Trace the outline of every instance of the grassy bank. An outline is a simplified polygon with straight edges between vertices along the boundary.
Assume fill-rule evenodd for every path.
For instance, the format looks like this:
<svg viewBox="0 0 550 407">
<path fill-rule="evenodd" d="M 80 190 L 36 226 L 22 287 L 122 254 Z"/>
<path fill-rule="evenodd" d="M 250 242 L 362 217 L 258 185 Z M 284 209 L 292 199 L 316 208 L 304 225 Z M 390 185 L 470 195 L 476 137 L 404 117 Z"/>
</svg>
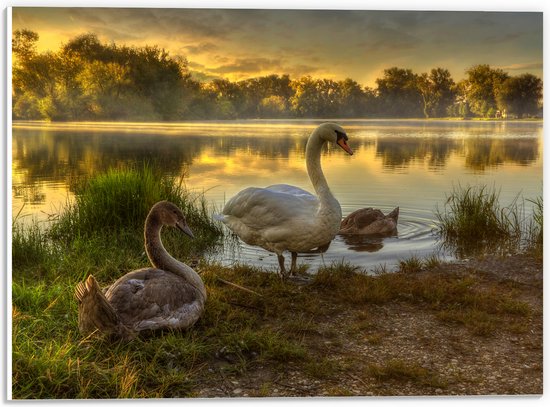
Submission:
<svg viewBox="0 0 550 407">
<path fill-rule="evenodd" d="M 244 265 L 225 267 L 203 261 L 202 253 L 218 244 L 222 231 L 211 221 L 210 210 L 202 197 L 189 195 L 182 186 L 146 167 L 116 170 L 81 182 L 75 203 L 68 206 L 51 228 L 13 226 L 13 330 L 12 341 L 14 398 L 138 398 L 216 396 L 276 396 L 286 390 L 288 395 L 435 394 L 460 392 L 461 383 L 472 383 L 458 374 L 449 376 L 448 365 L 428 365 L 421 360 L 421 344 L 444 332 L 479 343 L 493 343 L 509 337 L 528 342 L 542 312 L 526 298 L 522 284 L 494 280 L 473 268 L 459 273 L 445 272 L 437 257 L 402 259 L 398 272 L 372 276 L 361 274 L 352 266 L 343 262 L 319 269 L 306 283 L 284 282 L 274 273 Z M 168 250 L 187 264 L 193 263 L 204 280 L 209 294 L 205 314 L 192 329 L 185 332 L 160 332 L 128 342 L 111 342 L 99 336 L 81 337 L 77 327 L 77 306 L 73 296 L 74 285 L 92 273 L 104 287 L 129 271 L 149 265 L 143 250 L 143 221 L 151 204 L 161 199 L 170 199 L 183 209 L 197 238 L 192 241 L 168 230 L 162 234 Z M 396 338 L 401 333 L 417 342 L 396 350 Z M 417 321 L 409 332 L 404 320 L 391 321 L 409 314 Z M 221 278 L 249 288 L 257 294 L 236 289 L 221 282 Z M 434 346 L 430 354 L 437 354 L 440 345 Z M 542 225 L 542 200 L 540 204 L 540 221 Z"/>
<path fill-rule="evenodd" d="M 489 281 L 473 273 L 465 275 L 415 272 L 410 271 L 372 276 L 357 274 L 352 266 L 341 264 L 321 269 L 306 286 L 283 282 L 274 274 L 244 266 L 226 268 L 211 264 L 200 264 L 198 268 L 206 284 L 209 295 L 205 314 L 193 329 L 186 332 L 165 332 L 138 339 L 130 343 L 110 342 L 97 336 L 86 338 L 80 336 L 77 329 L 77 310 L 71 294 L 76 279 L 62 276 L 53 281 L 14 281 L 13 344 L 14 397 L 20 398 L 196 397 L 204 387 L 213 386 L 223 375 L 240 379 L 262 367 L 283 376 L 289 366 L 308 380 L 333 380 L 344 373 L 357 374 L 360 365 L 362 379 L 385 380 L 389 377 L 400 382 L 417 385 L 426 394 L 448 387 L 443 372 L 427 368 L 415 362 L 394 358 L 383 361 L 354 360 L 354 353 L 346 353 L 342 360 L 335 360 L 326 348 L 328 342 L 341 352 L 349 338 L 360 338 L 374 348 L 390 342 L 392 337 L 379 328 L 376 315 L 380 309 L 397 305 L 414 308 L 456 331 L 465 330 L 465 334 L 487 339 L 500 336 L 527 334 L 537 313 L 530 304 L 522 300 L 518 287 Z M 237 290 L 220 282 L 219 277 L 255 290 L 259 295 Z M 274 395 L 269 389 L 258 385 L 253 396 Z M 330 321 L 346 316 L 352 321 L 342 327 Z M 334 395 L 345 395 L 339 389 Z"/>
</svg>

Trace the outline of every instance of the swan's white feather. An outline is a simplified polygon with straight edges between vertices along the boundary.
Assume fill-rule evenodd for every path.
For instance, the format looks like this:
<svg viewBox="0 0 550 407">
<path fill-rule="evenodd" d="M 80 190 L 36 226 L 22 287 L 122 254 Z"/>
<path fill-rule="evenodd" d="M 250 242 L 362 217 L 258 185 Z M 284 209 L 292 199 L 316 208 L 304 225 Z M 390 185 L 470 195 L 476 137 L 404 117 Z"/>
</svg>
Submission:
<svg viewBox="0 0 550 407">
<path fill-rule="evenodd" d="M 223 222 L 245 242 L 252 245 L 256 245 L 277 253 L 281 253 L 285 250 L 300 252 L 308 251 L 321 245 L 332 239 L 334 233 L 333 228 L 316 218 L 320 204 L 318 198 L 310 193 L 300 188 L 283 184 L 279 184 L 265 188 L 250 187 L 241 191 L 227 202 L 223 210 Z"/>
<path fill-rule="evenodd" d="M 264 188 L 276 192 L 286 193 L 292 195 L 311 199 L 318 203 L 318 198 L 314 195 L 307 191 L 301 188 L 294 186 L 286 184 L 276 184 Z"/>
</svg>

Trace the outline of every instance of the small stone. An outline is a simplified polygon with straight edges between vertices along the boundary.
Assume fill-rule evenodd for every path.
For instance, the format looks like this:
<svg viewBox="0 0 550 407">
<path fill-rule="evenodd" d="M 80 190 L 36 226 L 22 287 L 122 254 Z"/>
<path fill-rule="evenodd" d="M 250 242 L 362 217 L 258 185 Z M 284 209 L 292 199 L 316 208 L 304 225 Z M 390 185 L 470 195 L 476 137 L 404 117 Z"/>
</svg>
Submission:
<svg viewBox="0 0 550 407">
<path fill-rule="evenodd" d="M 233 390 L 233 394 L 238 394 L 242 393 L 242 389 L 238 388 L 237 388 Z"/>
</svg>

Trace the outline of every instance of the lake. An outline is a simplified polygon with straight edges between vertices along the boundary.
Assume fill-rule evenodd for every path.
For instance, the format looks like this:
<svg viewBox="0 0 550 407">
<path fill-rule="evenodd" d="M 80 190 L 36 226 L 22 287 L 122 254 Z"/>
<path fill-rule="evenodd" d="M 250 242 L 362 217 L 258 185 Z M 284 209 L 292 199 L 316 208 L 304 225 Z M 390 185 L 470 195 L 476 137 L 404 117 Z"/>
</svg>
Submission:
<svg viewBox="0 0 550 407">
<path fill-rule="evenodd" d="M 368 271 L 383 263 L 389 268 L 412 255 L 424 257 L 437 252 L 441 258 L 451 259 L 453 255 L 441 249 L 434 231 L 436 224 L 435 210 L 442 207 L 454 185 L 486 185 L 498 188 L 502 205 L 510 204 L 518 194 L 527 199 L 542 196 L 543 122 L 400 120 L 336 120 L 347 131 L 354 156 L 349 156 L 334 145 L 324 150 L 322 161 L 323 170 L 333 193 L 340 202 L 344 216 L 359 208 L 376 207 L 386 213 L 399 206 L 398 236 L 382 239 L 337 237 L 323 256 L 316 254 L 300 255 L 297 262 L 310 264 L 312 273 L 321 265 L 344 259 Z M 144 123 L 66 123 L 14 122 L 12 138 L 12 212 L 23 223 L 34 219 L 44 225 L 73 197 L 71 187 L 76 179 L 127 163 L 157 161 L 168 174 L 183 178 L 188 189 L 203 193 L 213 207 L 220 209 L 229 198 L 245 187 L 289 183 L 313 192 L 305 167 L 304 154 L 307 137 L 321 120 L 263 120 L 235 122 Z M 245 262 L 276 270 L 276 256 L 261 249 L 241 244 L 224 244 L 224 249 L 208 256 L 225 264 Z"/>
</svg>

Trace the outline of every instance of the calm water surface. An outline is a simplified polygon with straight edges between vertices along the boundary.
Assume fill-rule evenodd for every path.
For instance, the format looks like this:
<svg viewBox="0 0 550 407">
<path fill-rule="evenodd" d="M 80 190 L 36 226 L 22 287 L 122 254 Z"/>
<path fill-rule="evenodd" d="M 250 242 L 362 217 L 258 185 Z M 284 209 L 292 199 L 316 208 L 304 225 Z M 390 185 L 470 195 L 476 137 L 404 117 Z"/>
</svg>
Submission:
<svg viewBox="0 0 550 407">
<path fill-rule="evenodd" d="M 326 148 L 322 158 L 323 169 L 332 191 L 340 202 L 344 216 L 359 208 L 373 206 L 387 213 L 399 205 L 398 236 L 384 239 L 344 238 L 338 235 L 325 255 L 301 255 L 298 262 L 310 264 L 313 273 L 320 264 L 344 259 L 369 270 L 382 263 L 390 268 L 413 254 L 422 257 L 437 252 L 444 258 L 452 258 L 449 253 L 441 251 L 433 230 L 436 226 L 434 213 L 436 206 L 441 207 L 454 184 L 469 185 L 486 184 L 500 189 L 501 203 L 508 204 L 519 194 L 526 199 L 542 195 L 542 155 L 543 133 L 542 122 L 464 122 L 405 120 L 394 121 L 378 120 L 341 120 L 355 154 L 350 157 L 338 148 Z M 34 218 L 47 225 L 47 219 L 58 212 L 66 201 L 74 198 L 70 186 L 75 179 L 126 163 L 158 161 L 167 173 L 183 178 L 189 189 L 204 193 L 208 201 L 218 209 L 237 192 L 248 186 L 266 186 L 277 183 L 288 183 L 313 191 L 305 169 L 304 152 L 308 135 L 320 121 L 249 121 L 241 122 L 154 123 L 150 124 L 124 123 L 68 123 L 62 124 L 14 123 L 12 139 L 12 211 L 23 222 Z M 235 245 L 227 244 L 211 257 L 224 263 L 245 262 L 276 270 L 276 256 L 263 250 L 242 243 Z"/>
</svg>

